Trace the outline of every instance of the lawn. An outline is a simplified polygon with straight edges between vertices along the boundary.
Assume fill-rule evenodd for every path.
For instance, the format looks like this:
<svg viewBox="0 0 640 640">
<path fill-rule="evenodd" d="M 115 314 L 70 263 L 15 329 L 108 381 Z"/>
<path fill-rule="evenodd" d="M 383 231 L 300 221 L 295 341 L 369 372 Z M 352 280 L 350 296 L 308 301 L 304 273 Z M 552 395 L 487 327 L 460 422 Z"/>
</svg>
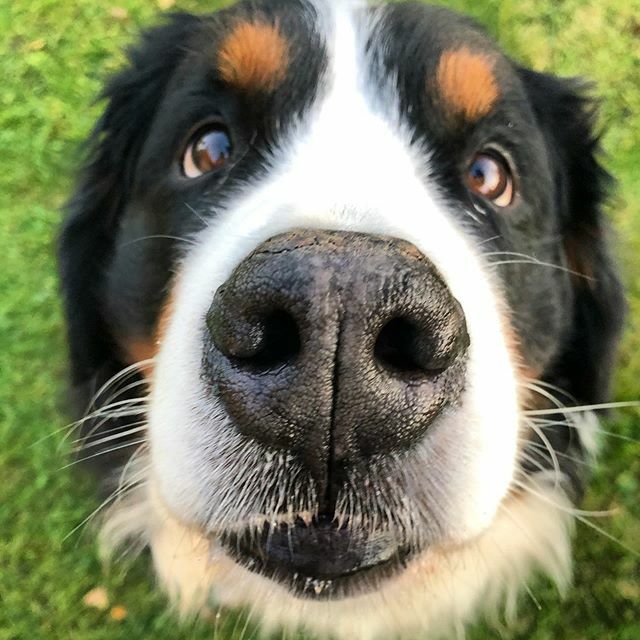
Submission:
<svg viewBox="0 0 640 640">
<path fill-rule="evenodd" d="M 91 0 L 15 0 L 0 3 L 0 212 L 2 228 L 0 235 L 0 640 L 71 639 L 76 640 L 201 639 L 213 637 L 211 624 L 193 624 L 179 629 L 165 609 L 165 602 L 155 589 L 146 558 L 106 570 L 100 566 L 90 529 L 71 533 L 97 506 L 91 481 L 66 467 L 66 446 L 57 432 L 64 424 L 65 351 L 53 255 L 54 240 L 82 142 L 101 107 L 92 103 L 105 77 L 123 63 L 122 49 L 143 26 L 155 22 L 159 10 L 174 5 L 170 0 L 123 0 L 111 6 Z M 631 316 L 622 351 L 622 366 L 616 381 L 616 399 L 640 399 L 640 185 L 640 0 L 451 0 L 446 4 L 475 14 L 516 58 L 540 69 L 567 75 L 583 75 L 595 81 L 603 102 L 602 117 L 608 166 L 619 180 L 619 190 L 609 207 L 630 297 Z M 629 410 L 615 414 L 607 422 L 604 452 L 584 508 L 615 511 L 614 516 L 595 521 L 604 534 L 580 524 L 577 535 L 575 585 L 563 603 L 544 580 L 531 585 L 533 597 L 523 596 L 519 624 L 504 637 L 525 639 L 638 640 L 640 628 L 640 412 Z M 83 605 L 83 596 L 97 585 L 106 587 L 110 603 L 103 611 Z M 214 626 L 220 640 L 243 636 L 243 625 L 224 615 Z M 185 0 L 173 7 L 203 12 L 222 3 Z M 479 628 L 469 635 L 476 639 L 496 637 L 497 632 Z"/>
</svg>

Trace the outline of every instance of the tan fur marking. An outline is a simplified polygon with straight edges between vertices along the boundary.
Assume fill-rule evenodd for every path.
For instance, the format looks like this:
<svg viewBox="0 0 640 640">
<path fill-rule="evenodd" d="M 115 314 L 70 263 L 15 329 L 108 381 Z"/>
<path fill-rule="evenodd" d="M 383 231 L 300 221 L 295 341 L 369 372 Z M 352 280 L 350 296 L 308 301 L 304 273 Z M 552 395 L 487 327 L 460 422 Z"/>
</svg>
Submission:
<svg viewBox="0 0 640 640">
<path fill-rule="evenodd" d="M 584 231 L 583 232 L 574 234 L 567 237 L 564 244 L 568 267 L 571 272 L 571 276 L 574 286 L 581 288 L 595 288 L 596 281 L 593 262 L 593 247 L 597 241 L 597 237 L 595 233 L 590 234 Z"/>
<path fill-rule="evenodd" d="M 178 281 L 174 281 L 167 297 L 160 312 L 154 334 L 154 341 L 156 348 L 156 352 L 160 347 L 168 327 L 169 322 L 175 310 L 175 292 Z"/>
<path fill-rule="evenodd" d="M 511 321 L 508 317 L 504 317 L 502 322 L 507 348 L 511 356 L 511 360 L 517 377 L 520 382 L 529 382 L 537 380 L 542 373 L 539 368 L 527 362 L 523 354 L 521 338 L 517 333 Z"/>
<path fill-rule="evenodd" d="M 488 114 L 492 109 L 501 94 L 494 73 L 495 60 L 487 54 L 473 52 L 465 47 L 457 50 L 447 51 L 441 56 L 436 73 L 437 88 L 450 116 L 473 122 Z"/>
<path fill-rule="evenodd" d="M 155 330 L 151 336 L 131 339 L 122 339 L 122 343 L 129 365 L 140 363 L 140 371 L 146 378 L 150 377 L 153 371 L 153 360 L 156 356 L 167 328 L 168 323 L 174 309 L 174 299 L 175 281 L 163 305 L 159 315 Z"/>
<path fill-rule="evenodd" d="M 288 44 L 276 25 L 257 22 L 242 22 L 236 26 L 223 42 L 218 53 L 218 69 L 223 79 L 231 85 L 246 91 L 273 91 L 284 79 L 289 59 Z"/>
<path fill-rule="evenodd" d="M 147 361 L 152 360 L 156 353 L 157 348 L 153 340 L 145 338 L 131 340 L 126 342 L 125 347 L 129 364 L 135 364 L 140 363 L 140 369 L 147 369 Z"/>
<path fill-rule="evenodd" d="M 554 404 L 545 394 L 554 395 L 552 390 L 542 388 L 542 392 L 536 390 L 543 371 L 538 367 L 534 366 L 526 361 L 522 348 L 522 342 L 511 321 L 507 315 L 503 313 L 502 318 L 503 333 L 508 351 L 510 355 L 518 387 L 517 391 L 518 403 L 521 411 L 527 411 L 552 408 Z M 528 444 L 536 438 L 535 429 L 525 420 L 521 420 L 520 430 L 517 445 L 517 457 L 521 460 L 526 455 Z M 510 489 L 511 495 L 518 496 L 523 492 L 516 486 Z"/>
</svg>

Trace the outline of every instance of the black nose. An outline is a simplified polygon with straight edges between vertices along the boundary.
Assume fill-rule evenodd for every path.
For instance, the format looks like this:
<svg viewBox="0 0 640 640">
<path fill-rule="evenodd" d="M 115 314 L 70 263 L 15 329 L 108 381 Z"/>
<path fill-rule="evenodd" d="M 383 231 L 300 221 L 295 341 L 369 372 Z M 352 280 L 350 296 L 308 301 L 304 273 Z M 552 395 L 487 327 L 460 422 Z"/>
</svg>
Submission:
<svg viewBox="0 0 640 640">
<path fill-rule="evenodd" d="M 265 445 L 292 453 L 311 471 L 322 492 L 350 465 L 365 461 L 373 455 L 404 451 L 419 441 L 442 410 L 456 401 L 464 385 L 466 353 L 469 342 L 463 311 L 434 267 L 413 245 L 401 240 L 354 233 L 314 231 L 297 231 L 268 240 L 244 260 L 217 292 L 206 318 L 209 336 L 204 363 L 213 393 L 220 398 L 238 430 Z"/>
</svg>

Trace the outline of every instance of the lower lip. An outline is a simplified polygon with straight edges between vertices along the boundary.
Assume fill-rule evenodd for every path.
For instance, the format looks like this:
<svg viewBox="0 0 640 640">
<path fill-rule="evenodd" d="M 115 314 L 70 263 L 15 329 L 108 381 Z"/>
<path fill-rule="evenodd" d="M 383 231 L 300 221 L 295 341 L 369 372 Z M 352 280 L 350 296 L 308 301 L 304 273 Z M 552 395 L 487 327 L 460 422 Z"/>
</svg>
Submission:
<svg viewBox="0 0 640 640">
<path fill-rule="evenodd" d="M 397 546 L 389 533 L 382 532 L 364 537 L 344 526 L 340 527 L 335 523 L 314 521 L 309 527 L 299 519 L 294 525 L 279 524 L 274 527 L 267 522 L 261 528 L 223 533 L 220 539 L 224 547 L 237 562 L 249 570 L 265 576 L 289 588 L 297 597 L 317 600 L 338 599 L 375 590 L 381 582 L 400 572 L 410 557 L 409 546 Z"/>
</svg>

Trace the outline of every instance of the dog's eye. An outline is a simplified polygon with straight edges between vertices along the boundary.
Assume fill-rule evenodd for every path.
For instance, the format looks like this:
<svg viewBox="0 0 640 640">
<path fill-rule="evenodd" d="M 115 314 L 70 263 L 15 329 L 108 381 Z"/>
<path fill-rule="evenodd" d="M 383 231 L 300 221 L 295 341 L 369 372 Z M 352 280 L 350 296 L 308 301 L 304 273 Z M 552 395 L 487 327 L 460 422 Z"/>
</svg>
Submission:
<svg viewBox="0 0 640 640">
<path fill-rule="evenodd" d="M 197 133 L 189 144 L 183 156 L 182 163 L 182 170 L 184 175 L 189 178 L 196 178 L 220 168 L 229 161 L 232 151 L 232 144 L 228 130 L 223 125 L 213 125 Z"/>
<path fill-rule="evenodd" d="M 507 161 L 497 153 L 492 151 L 477 154 L 470 165 L 467 174 L 467 183 L 471 191 L 492 202 L 497 206 L 503 208 L 509 206 L 514 200 L 514 188 L 513 177 Z"/>
</svg>

